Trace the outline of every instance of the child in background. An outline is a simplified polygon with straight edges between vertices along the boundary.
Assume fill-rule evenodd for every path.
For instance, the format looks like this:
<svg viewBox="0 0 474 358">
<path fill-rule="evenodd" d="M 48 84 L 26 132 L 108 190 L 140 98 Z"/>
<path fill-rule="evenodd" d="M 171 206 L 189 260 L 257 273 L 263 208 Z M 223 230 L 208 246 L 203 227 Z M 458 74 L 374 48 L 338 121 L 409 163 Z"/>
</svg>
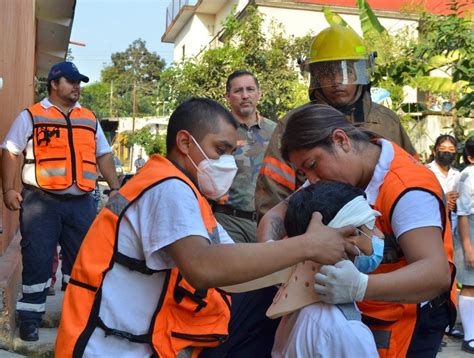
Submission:
<svg viewBox="0 0 474 358">
<path fill-rule="evenodd" d="M 454 256 L 457 269 L 457 281 L 463 285 L 459 297 L 459 310 L 464 331 L 464 340 L 461 348 L 468 353 L 474 354 L 474 164 L 474 137 L 470 137 L 466 141 L 463 156 L 465 162 L 468 166 L 462 171 L 459 183 L 459 190 L 460 196 L 457 202 L 457 208 L 459 235 L 455 235 L 454 246 L 455 254 Z"/>
</svg>

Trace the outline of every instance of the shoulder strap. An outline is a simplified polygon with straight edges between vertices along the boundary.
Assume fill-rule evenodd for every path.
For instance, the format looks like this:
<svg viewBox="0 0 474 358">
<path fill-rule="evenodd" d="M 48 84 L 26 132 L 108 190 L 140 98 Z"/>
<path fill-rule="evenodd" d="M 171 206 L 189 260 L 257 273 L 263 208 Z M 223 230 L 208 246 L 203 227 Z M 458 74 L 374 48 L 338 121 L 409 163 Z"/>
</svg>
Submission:
<svg viewBox="0 0 474 358">
<path fill-rule="evenodd" d="M 341 312 L 347 320 L 354 320 L 361 321 L 361 313 L 356 309 L 355 304 L 351 302 L 352 303 L 340 304 L 336 304 L 336 306 Z"/>
<path fill-rule="evenodd" d="M 117 251 L 114 255 L 114 261 L 130 269 L 131 270 L 139 272 L 146 275 L 151 275 L 160 272 L 167 271 L 165 270 L 154 270 L 147 267 L 146 262 L 145 260 L 141 260 L 130 257 L 123 254 Z"/>
</svg>

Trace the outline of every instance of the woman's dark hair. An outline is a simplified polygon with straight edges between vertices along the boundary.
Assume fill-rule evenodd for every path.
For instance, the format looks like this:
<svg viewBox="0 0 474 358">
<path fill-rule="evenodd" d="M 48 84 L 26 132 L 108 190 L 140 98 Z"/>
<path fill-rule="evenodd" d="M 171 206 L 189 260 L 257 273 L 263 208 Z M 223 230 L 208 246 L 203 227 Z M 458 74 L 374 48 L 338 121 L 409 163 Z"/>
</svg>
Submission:
<svg viewBox="0 0 474 358">
<path fill-rule="evenodd" d="M 226 122 L 238 129 L 238 122 L 230 112 L 221 104 L 214 100 L 205 98 L 192 97 L 179 105 L 170 117 L 167 130 L 166 144 L 168 153 L 176 146 L 176 135 L 181 130 L 186 130 L 199 142 L 206 135 L 210 133 L 218 133 L 220 129 L 220 121 Z"/>
<path fill-rule="evenodd" d="M 303 188 L 291 195 L 289 200 L 288 207 L 284 221 L 286 231 L 289 237 L 300 235 L 305 233 L 311 219 L 313 211 L 321 212 L 323 224 L 327 225 L 345 205 L 357 196 L 366 196 L 363 190 L 344 183 L 333 181 L 319 181 L 307 187 Z"/>
<path fill-rule="evenodd" d="M 451 135 L 447 134 L 443 134 L 439 136 L 438 136 L 436 140 L 433 149 L 435 153 L 439 148 L 440 145 L 446 141 L 448 141 L 452 143 L 456 148 L 458 144 L 456 138 Z"/>
<path fill-rule="evenodd" d="M 466 140 L 463 152 L 463 159 L 465 164 L 468 165 L 472 164 L 467 157 L 470 156 L 474 158 L 474 136 L 471 136 Z"/>
<path fill-rule="evenodd" d="M 299 107 L 289 113 L 286 127 L 281 140 L 281 152 L 284 159 L 288 160 L 290 152 L 302 149 L 311 149 L 317 147 L 323 147 L 326 149 L 331 150 L 333 142 L 332 139 L 332 134 L 334 130 L 339 129 L 343 130 L 349 138 L 356 142 L 370 142 L 370 137 L 364 132 L 359 130 L 347 121 L 345 117 L 342 113 L 330 106 L 318 104 L 308 104 Z"/>
</svg>

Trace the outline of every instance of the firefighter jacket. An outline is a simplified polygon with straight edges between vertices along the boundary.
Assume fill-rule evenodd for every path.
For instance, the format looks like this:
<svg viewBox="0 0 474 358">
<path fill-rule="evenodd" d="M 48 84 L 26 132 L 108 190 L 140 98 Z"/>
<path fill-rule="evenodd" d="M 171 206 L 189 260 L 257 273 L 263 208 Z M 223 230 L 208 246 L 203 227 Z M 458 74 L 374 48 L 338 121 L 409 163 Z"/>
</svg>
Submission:
<svg viewBox="0 0 474 358">
<path fill-rule="evenodd" d="M 97 176 L 96 161 L 96 143 L 95 136 L 97 128 L 97 119 L 91 111 L 81 106 L 73 108 L 67 116 L 54 106 L 45 109 L 39 102 L 27 109 L 32 119 L 33 130 L 31 139 L 34 159 L 26 159 L 23 171 L 23 180 L 25 184 L 33 185 L 49 191 L 64 190 L 75 184 L 83 191 L 90 192 L 95 188 Z M 34 171 L 28 170 L 30 165 L 34 165 Z"/>
<path fill-rule="evenodd" d="M 393 143 L 394 151 L 394 158 L 379 190 L 374 209 L 381 213 L 376 222 L 378 227 L 385 235 L 384 257 L 382 263 L 372 274 L 391 272 L 406 266 L 407 262 L 400 248 L 391 228 L 391 215 L 396 204 L 402 195 L 412 190 L 421 190 L 431 193 L 438 199 L 440 208 L 442 210 L 443 238 L 444 247 L 447 255 L 452 275 L 451 290 L 433 300 L 448 305 L 452 323 L 454 323 L 456 312 L 455 304 L 456 300 L 456 289 L 454 282 L 455 268 L 453 262 L 453 249 L 450 224 L 441 186 L 432 172 L 399 147 Z M 418 305 L 366 300 L 357 303 L 363 315 L 363 322 L 368 325 L 374 336 L 380 357 L 405 357 L 407 353 L 415 328 Z"/>
<path fill-rule="evenodd" d="M 149 344 L 154 356 L 167 358 L 176 357 L 180 351 L 188 347 L 199 347 L 193 351 L 193 356 L 199 353 L 201 347 L 214 347 L 226 340 L 228 333 L 228 324 L 230 317 L 230 299 L 224 292 L 217 289 L 196 290 L 185 280 L 176 268 L 159 271 L 151 270 L 143 260 L 127 256 L 119 251 L 121 236 L 119 229 L 125 211 L 148 190 L 171 178 L 181 180 L 193 190 L 199 203 L 201 215 L 212 242 L 218 242 L 217 225 L 209 204 L 189 178 L 173 164 L 162 156 L 154 155 L 148 162 L 109 202 L 94 222 L 84 240 L 74 266 L 64 300 L 61 320 L 56 345 L 56 357 L 81 357 L 94 330 L 100 329 L 107 335 L 111 335 L 137 343 Z M 101 293 L 105 278 L 114 265 L 122 265 L 144 275 L 165 275 L 161 296 L 156 305 L 155 313 L 150 317 L 148 330 L 139 335 L 107 326 L 100 317 Z M 124 291 L 129 286 L 124 282 Z"/>
<path fill-rule="evenodd" d="M 280 144 L 287 120 L 291 112 L 289 112 L 286 116 L 279 121 L 277 126 L 274 131 L 266 151 L 262 166 L 258 175 L 255 194 L 255 202 L 258 220 L 270 209 L 286 198 L 299 187 L 301 186 L 305 179 L 302 175 L 297 175 L 295 171 L 288 162 L 283 159 L 280 152 Z M 395 113 L 387 108 L 371 101 L 370 93 L 365 89 L 354 104 L 343 109 L 337 108 L 343 112 L 350 123 L 362 129 L 367 130 L 392 141 L 399 145 L 411 154 L 416 154 L 408 136 L 402 126 L 399 119 Z M 313 97 L 313 103 L 326 104 L 324 97 L 316 93 Z"/>
</svg>

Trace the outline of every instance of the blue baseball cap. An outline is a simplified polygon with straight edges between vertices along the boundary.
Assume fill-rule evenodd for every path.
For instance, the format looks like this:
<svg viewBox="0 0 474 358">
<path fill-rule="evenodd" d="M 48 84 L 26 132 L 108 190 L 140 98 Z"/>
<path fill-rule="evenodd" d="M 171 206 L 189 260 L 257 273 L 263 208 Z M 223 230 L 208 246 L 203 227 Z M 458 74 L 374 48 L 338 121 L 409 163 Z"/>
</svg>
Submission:
<svg viewBox="0 0 474 358">
<path fill-rule="evenodd" d="M 86 83 L 89 82 L 89 78 L 86 76 L 80 73 L 76 66 L 71 62 L 64 61 L 56 64 L 52 66 L 49 72 L 47 82 L 48 80 L 48 84 L 51 80 L 56 80 L 60 78 L 60 77 L 64 77 L 69 80 L 74 81 L 81 81 Z"/>
</svg>

